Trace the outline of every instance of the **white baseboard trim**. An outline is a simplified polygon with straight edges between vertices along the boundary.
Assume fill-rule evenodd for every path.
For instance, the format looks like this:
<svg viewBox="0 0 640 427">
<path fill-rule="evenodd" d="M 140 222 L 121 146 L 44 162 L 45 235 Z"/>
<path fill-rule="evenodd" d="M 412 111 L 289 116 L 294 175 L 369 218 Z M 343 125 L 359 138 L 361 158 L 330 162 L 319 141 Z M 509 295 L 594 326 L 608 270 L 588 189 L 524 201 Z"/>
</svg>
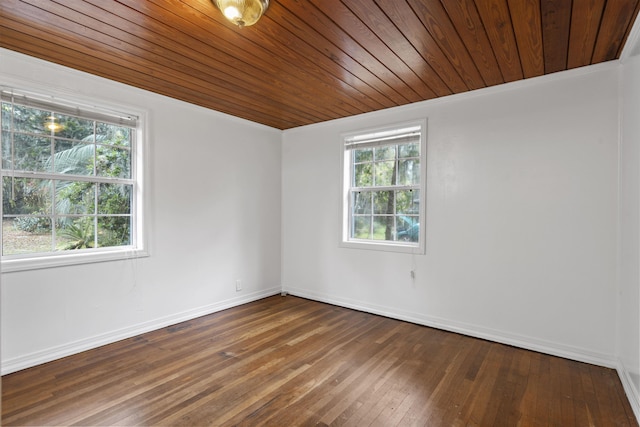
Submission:
<svg viewBox="0 0 640 427">
<path fill-rule="evenodd" d="M 283 287 L 282 291 L 292 295 L 379 315 L 465 335 L 551 355 L 582 362 L 615 369 L 618 365 L 613 355 L 603 354 L 580 348 L 520 335 L 513 334 L 503 331 L 480 327 L 476 325 L 464 323 L 422 314 L 402 311 L 394 308 L 362 303 L 358 301 L 352 300 L 292 287 Z"/>
<path fill-rule="evenodd" d="M 626 368 L 623 362 L 619 360 L 618 365 L 616 369 L 622 384 L 635 416 L 640 423 L 640 391 L 636 387 L 631 377 L 630 371 Z"/>
<path fill-rule="evenodd" d="M 237 297 L 171 315 L 91 337 L 6 360 L 2 360 L 1 374 L 4 375 L 92 349 L 148 332 L 206 315 L 244 304 L 270 296 L 280 294 L 281 288 L 276 287 L 254 292 Z"/>
</svg>

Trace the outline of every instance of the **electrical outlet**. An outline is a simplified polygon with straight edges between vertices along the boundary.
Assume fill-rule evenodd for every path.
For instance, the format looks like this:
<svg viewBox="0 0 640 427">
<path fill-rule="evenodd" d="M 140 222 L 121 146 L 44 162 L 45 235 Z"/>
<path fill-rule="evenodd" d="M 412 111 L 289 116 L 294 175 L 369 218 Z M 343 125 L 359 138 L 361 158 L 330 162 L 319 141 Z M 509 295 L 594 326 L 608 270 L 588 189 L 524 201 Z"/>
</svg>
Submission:
<svg viewBox="0 0 640 427">
<path fill-rule="evenodd" d="M 238 279 L 236 281 L 236 291 L 241 291 L 242 289 L 241 281 L 242 280 Z"/>
</svg>

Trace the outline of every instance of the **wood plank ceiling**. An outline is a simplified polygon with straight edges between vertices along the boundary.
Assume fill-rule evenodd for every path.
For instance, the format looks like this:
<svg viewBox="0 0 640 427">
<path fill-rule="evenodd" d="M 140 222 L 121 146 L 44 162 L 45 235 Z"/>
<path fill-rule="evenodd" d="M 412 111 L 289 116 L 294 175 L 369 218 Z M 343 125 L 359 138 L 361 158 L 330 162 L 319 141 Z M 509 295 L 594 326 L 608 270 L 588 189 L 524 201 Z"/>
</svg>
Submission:
<svg viewBox="0 0 640 427">
<path fill-rule="evenodd" d="M 281 129 L 285 129 L 397 106 L 602 62 L 618 58 L 640 7 L 640 0 L 272 0 L 265 16 L 254 26 L 240 29 L 227 22 L 210 0 L 0 0 L 0 46 L 106 78 Z"/>
</svg>

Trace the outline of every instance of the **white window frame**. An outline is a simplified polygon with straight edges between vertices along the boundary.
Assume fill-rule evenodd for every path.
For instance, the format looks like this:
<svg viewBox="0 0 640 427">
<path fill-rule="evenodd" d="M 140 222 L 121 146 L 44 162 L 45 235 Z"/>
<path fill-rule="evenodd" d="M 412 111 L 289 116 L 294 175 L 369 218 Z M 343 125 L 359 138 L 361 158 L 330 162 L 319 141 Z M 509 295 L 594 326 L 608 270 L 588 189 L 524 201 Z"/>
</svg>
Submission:
<svg viewBox="0 0 640 427">
<path fill-rule="evenodd" d="M 45 94 L 15 87 L 0 87 L 0 91 L 12 93 L 14 97 L 26 97 L 33 103 L 50 104 L 63 112 L 72 110 L 85 111 L 95 116 L 104 115 L 136 118 L 135 136 L 131 150 L 132 154 L 131 177 L 133 184 L 133 190 L 131 212 L 131 244 L 124 246 L 72 250 L 64 251 L 8 255 L 1 258 L 1 272 L 6 273 L 39 269 L 136 258 L 149 256 L 148 245 L 148 222 L 145 218 L 148 203 L 147 190 L 145 185 L 148 181 L 148 171 L 146 159 L 148 155 L 148 112 L 139 108 L 50 91 Z M 0 192 L 0 213 L 2 213 L 2 203 L 3 192 Z M 33 178 L 40 177 L 34 173 Z M 59 175 L 53 179 L 60 179 Z M 2 231 L 0 227 L 0 238 Z"/>
<path fill-rule="evenodd" d="M 427 128 L 427 119 L 422 119 L 361 130 L 342 134 L 340 147 L 341 153 L 342 176 L 341 187 L 341 225 L 340 247 L 417 254 L 424 254 L 426 250 L 426 194 Z M 365 138 L 377 133 L 381 133 L 418 126 L 420 130 L 420 179 L 419 188 L 420 196 L 419 219 L 419 237 L 418 242 L 401 242 L 381 240 L 355 239 L 350 237 L 351 217 L 352 150 L 348 149 L 348 145 L 359 139 Z"/>
</svg>

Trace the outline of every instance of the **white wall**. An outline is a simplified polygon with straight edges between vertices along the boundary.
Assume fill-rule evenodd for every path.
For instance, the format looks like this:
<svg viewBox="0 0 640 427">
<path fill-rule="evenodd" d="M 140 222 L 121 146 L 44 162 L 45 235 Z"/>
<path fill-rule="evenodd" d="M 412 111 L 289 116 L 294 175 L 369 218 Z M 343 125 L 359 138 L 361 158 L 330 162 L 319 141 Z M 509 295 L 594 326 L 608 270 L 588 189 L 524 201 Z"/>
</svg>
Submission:
<svg viewBox="0 0 640 427">
<path fill-rule="evenodd" d="M 619 359 L 621 379 L 636 413 L 640 418 L 640 55 L 626 60 L 622 68 L 621 88 L 620 92 L 621 104 L 620 179 L 620 204 L 619 208 L 620 222 L 620 277 L 617 350 Z"/>
<path fill-rule="evenodd" d="M 433 101 L 286 131 L 283 136 L 283 288 L 291 293 L 556 354 L 615 367 L 617 212 L 618 64 L 605 64 Z M 337 246 L 340 233 L 340 134 L 373 126 L 422 118 L 428 119 L 426 256 L 341 248 Z M 409 276 L 412 269 L 416 271 L 415 281 Z"/>
<path fill-rule="evenodd" d="M 150 206 L 150 257 L 138 259 L 3 274 L 1 294 L 2 369 L 5 373 L 131 335 L 279 292 L 280 288 L 280 267 L 281 131 L 273 129 L 4 50 L 0 50 L 0 82 L 43 91 L 52 90 L 123 104 L 148 111 L 149 128 Z M 242 279 L 243 291 L 235 292 L 235 279 Z"/>
</svg>

